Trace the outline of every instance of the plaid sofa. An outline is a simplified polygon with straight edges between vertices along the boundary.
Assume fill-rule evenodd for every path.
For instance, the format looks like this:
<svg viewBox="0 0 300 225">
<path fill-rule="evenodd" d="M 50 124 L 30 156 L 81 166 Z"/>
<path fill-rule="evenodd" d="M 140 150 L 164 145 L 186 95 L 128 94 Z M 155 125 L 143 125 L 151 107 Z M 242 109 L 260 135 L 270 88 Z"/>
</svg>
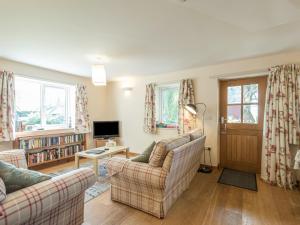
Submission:
<svg viewBox="0 0 300 225">
<path fill-rule="evenodd" d="M 84 193 L 87 188 L 94 184 L 95 180 L 94 172 L 90 169 L 85 168 L 76 170 L 63 175 L 58 176 L 51 179 L 23 189 L 14 192 L 7 195 L 6 199 L 0 203 L 0 225 L 78 225 L 83 223 L 84 207 Z M 12 150 L 0 152 L 0 159 L 21 168 L 27 168 L 24 150 Z"/>
<path fill-rule="evenodd" d="M 128 205 L 153 215 L 159 218 L 164 218 L 173 204 L 183 192 L 188 188 L 190 183 L 197 171 L 200 165 L 200 160 L 201 152 L 204 148 L 205 140 L 205 135 L 199 138 L 169 151 L 162 167 L 152 167 L 145 163 L 133 162 L 132 161 L 120 158 L 114 158 L 110 159 L 107 166 L 109 170 L 113 170 L 114 167 L 120 165 L 122 160 L 127 160 L 124 161 L 122 170 L 111 177 L 111 199 Z"/>
</svg>

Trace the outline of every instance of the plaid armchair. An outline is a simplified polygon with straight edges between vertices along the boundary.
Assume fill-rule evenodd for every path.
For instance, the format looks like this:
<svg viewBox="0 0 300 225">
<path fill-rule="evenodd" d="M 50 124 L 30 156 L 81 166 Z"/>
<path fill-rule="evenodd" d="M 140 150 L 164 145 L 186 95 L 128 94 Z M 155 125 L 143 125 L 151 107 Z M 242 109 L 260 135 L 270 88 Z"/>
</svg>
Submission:
<svg viewBox="0 0 300 225">
<path fill-rule="evenodd" d="M 23 189 L 14 192 L 7 195 L 6 199 L 0 203 L 0 225 L 60 225 L 78 225 L 83 223 L 84 207 L 84 193 L 87 188 L 94 184 L 95 180 L 95 176 L 92 170 L 87 168 L 76 170 L 63 175 L 58 176 L 51 179 Z M 12 150 L 0 152 L 0 159 L 21 168 L 27 168 L 24 150 Z"/>
<path fill-rule="evenodd" d="M 197 171 L 200 165 L 200 158 L 205 142 L 205 136 L 204 136 L 169 151 L 162 167 L 152 167 L 145 163 L 133 162 L 123 158 L 113 158 L 109 160 L 107 166 L 109 171 L 114 171 L 113 175 L 111 178 L 111 199 L 128 205 L 153 215 L 159 218 L 163 218 L 166 216 L 167 212 L 182 193 L 184 191 L 188 188 L 190 183 Z M 119 167 L 119 172 L 115 172 L 117 167 Z"/>
</svg>

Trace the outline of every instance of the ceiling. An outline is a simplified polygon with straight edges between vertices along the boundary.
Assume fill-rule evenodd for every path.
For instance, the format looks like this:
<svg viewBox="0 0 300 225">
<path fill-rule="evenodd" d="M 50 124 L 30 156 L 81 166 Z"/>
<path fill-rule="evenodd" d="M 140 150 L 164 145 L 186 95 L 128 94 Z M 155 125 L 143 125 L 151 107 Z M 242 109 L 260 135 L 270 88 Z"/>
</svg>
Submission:
<svg viewBox="0 0 300 225">
<path fill-rule="evenodd" d="M 51 69 L 83 76 L 91 76 L 91 65 L 97 63 L 97 56 L 106 56 L 110 59 L 106 66 L 109 80 L 124 76 L 150 75 L 233 60 L 285 51 L 300 48 L 300 0 L 186 0 L 111 0 L 28 0 L 24 1 L 12 0 L 0 0 L 0 57 Z"/>
</svg>

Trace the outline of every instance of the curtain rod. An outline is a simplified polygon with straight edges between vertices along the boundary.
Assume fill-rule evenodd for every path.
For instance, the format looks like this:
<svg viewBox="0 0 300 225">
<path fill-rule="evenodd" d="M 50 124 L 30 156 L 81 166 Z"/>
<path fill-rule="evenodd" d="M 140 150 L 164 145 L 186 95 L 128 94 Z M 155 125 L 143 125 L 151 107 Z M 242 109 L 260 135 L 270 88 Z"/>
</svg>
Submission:
<svg viewBox="0 0 300 225">
<path fill-rule="evenodd" d="M 227 73 L 215 75 L 210 76 L 210 78 L 215 79 L 226 79 L 235 78 L 248 77 L 263 76 L 268 75 L 269 71 L 269 69 L 260 69 L 262 70 L 257 70 L 245 71 L 233 73 Z"/>
</svg>

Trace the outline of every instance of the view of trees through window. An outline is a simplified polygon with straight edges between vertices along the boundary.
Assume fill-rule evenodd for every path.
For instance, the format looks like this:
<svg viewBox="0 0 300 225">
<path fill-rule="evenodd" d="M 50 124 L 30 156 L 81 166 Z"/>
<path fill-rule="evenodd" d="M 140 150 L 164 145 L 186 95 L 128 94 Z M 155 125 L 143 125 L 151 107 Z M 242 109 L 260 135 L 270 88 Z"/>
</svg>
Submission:
<svg viewBox="0 0 300 225">
<path fill-rule="evenodd" d="M 177 125 L 178 121 L 178 103 L 179 89 L 179 85 L 177 84 L 173 84 L 171 85 L 167 85 L 158 87 L 157 92 L 157 108 L 156 106 L 157 114 L 157 124 L 162 127 L 174 127 Z"/>
<path fill-rule="evenodd" d="M 64 85 L 30 79 L 17 76 L 15 80 L 16 98 L 16 132 L 40 130 L 43 129 L 51 129 L 72 127 L 73 125 L 75 105 L 75 87 L 68 85 Z"/>
<path fill-rule="evenodd" d="M 227 94 L 227 119 L 228 123 L 243 123 L 256 124 L 258 121 L 258 84 L 250 84 L 248 85 L 238 86 L 234 86 L 228 87 Z"/>
</svg>

